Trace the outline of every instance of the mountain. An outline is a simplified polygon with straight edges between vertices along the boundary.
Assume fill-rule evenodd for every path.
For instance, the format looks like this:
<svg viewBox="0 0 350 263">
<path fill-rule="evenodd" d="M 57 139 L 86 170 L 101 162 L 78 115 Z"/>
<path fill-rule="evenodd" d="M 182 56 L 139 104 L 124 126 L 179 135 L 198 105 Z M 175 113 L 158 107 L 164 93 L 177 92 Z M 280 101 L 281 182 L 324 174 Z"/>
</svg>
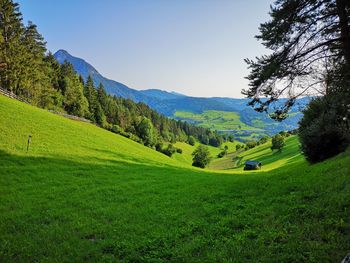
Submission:
<svg viewBox="0 0 350 263">
<path fill-rule="evenodd" d="M 108 79 L 104 77 L 91 65 L 81 58 L 75 57 L 70 54 L 64 50 L 58 50 L 54 55 L 55 59 L 61 64 L 65 61 L 69 62 L 73 65 L 75 70 L 86 80 L 90 74 L 94 81 L 95 86 L 98 86 L 101 82 L 105 88 L 107 93 L 122 97 L 131 99 L 137 102 L 143 101 L 152 100 L 152 97 L 149 97 L 136 90 L 132 89 L 121 83 L 113 80 Z"/>
<path fill-rule="evenodd" d="M 155 89 L 149 89 L 147 90 L 140 90 L 139 92 L 147 96 L 159 99 L 161 100 L 176 99 L 183 97 L 187 97 L 184 95 L 179 93 L 173 92 L 169 92 L 161 90 Z"/>
<path fill-rule="evenodd" d="M 136 102 L 142 102 L 161 113 L 169 117 L 194 123 L 205 126 L 198 119 L 206 118 L 206 123 L 210 122 L 213 123 L 211 128 L 220 130 L 220 127 L 232 127 L 223 132 L 235 134 L 239 138 L 248 140 L 253 138 L 250 136 L 261 136 L 265 134 L 271 135 L 283 130 L 291 130 L 298 127 L 298 123 L 302 115 L 300 111 L 308 104 L 310 98 L 302 98 L 298 100 L 291 110 L 290 118 L 282 122 L 276 122 L 270 119 L 267 114 L 257 112 L 247 105 L 249 99 L 222 98 L 218 97 L 207 98 L 193 97 L 188 96 L 174 92 L 170 92 L 158 89 L 138 90 L 133 89 L 119 82 L 105 78 L 90 64 L 81 58 L 75 57 L 64 50 L 58 50 L 54 55 L 57 61 L 62 64 L 66 61 L 70 62 L 74 68 L 85 80 L 91 75 L 97 87 L 101 82 L 108 93 L 114 95 L 130 99 Z M 237 115 L 241 124 L 237 124 L 237 120 L 221 118 L 217 117 L 220 112 L 232 112 Z M 275 106 L 281 105 L 285 103 L 286 99 L 280 99 Z M 210 119 L 210 116 L 216 116 L 215 119 Z M 230 126 L 231 121 L 235 123 Z M 215 123 L 221 123 L 217 126 Z"/>
</svg>

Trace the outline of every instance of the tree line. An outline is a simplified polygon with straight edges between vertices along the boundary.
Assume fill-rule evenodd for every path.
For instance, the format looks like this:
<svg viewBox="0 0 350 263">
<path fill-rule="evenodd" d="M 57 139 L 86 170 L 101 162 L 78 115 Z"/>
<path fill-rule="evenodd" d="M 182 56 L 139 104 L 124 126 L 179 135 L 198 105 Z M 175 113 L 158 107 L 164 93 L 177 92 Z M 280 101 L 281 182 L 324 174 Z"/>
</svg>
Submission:
<svg viewBox="0 0 350 263">
<path fill-rule="evenodd" d="M 19 5 L 11 0 L 0 0 L 0 86 L 24 98 L 32 104 L 42 108 L 70 114 L 88 119 L 102 127 L 132 139 L 145 145 L 167 152 L 167 148 L 160 147 L 163 142 L 173 143 L 177 141 L 184 141 L 192 143 L 195 139 L 206 145 L 219 146 L 226 138 L 209 129 L 195 126 L 186 122 L 170 119 L 158 113 L 143 103 L 136 103 L 129 99 L 108 95 L 101 83 L 96 88 L 92 78 L 88 77 L 86 81 L 78 75 L 71 64 L 67 62 L 59 64 L 51 53 L 47 52 L 45 38 L 39 33 L 35 24 L 29 21 L 25 26 L 22 21 L 22 15 L 19 9 Z M 168 152 L 173 152 L 170 146 Z"/>
</svg>

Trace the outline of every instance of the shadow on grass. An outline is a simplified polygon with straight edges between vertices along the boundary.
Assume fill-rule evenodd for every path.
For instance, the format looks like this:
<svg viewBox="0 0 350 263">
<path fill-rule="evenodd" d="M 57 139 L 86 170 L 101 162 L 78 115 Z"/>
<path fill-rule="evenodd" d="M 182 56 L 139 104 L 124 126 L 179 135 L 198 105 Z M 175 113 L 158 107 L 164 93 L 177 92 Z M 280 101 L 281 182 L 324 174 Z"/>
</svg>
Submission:
<svg viewBox="0 0 350 263">
<path fill-rule="evenodd" d="M 32 179 L 52 175 L 69 178 L 86 178 L 90 177 L 94 180 L 105 179 L 112 179 L 117 176 L 126 180 L 134 178 L 142 179 L 143 175 L 144 179 L 155 178 L 159 180 L 168 180 L 170 175 L 173 178 L 183 178 L 196 176 L 203 177 L 214 175 L 208 171 L 183 167 L 179 167 L 170 164 L 153 161 L 139 159 L 135 157 L 130 157 L 124 154 L 116 153 L 109 151 L 94 149 L 97 151 L 108 153 L 109 157 L 105 158 L 88 156 L 89 157 L 75 156 L 69 156 L 65 157 L 59 156 L 46 156 L 16 155 L 0 150 L 0 181 L 7 183 L 5 178 L 9 175 L 17 177 L 28 175 L 32 176 Z M 120 158 L 119 160 L 112 157 Z M 216 177 L 219 173 L 215 173 Z"/>
<path fill-rule="evenodd" d="M 331 191 L 329 184 L 320 180 L 313 182 L 316 173 L 309 175 L 300 168 L 292 173 L 273 178 L 261 176 L 233 176 L 229 174 L 222 176 L 203 176 L 211 173 L 171 166 L 154 167 L 148 164 L 131 163 L 121 160 L 97 158 L 87 160 L 68 158 L 18 156 L 0 150 L 0 261 L 19 262 L 42 261 L 53 259 L 62 262 L 76 261 L 80 262 L 104 260 L 114 262 L 136 262 L 153 261 L 191 262 L 194 258 L 200 261 L 230 261 L 245 262 L 248 256 L 253 262 L 270 262 L 272 257 L 282 262 L 313 261 L 307 259 L 317 259 L 321 262 L 328 262 L 344 253 L 349 240 L 347 225 L 338 226 L 339 218 L 346 218 L 348 212 L 340 208 L 348 206 L 346 191 Z M 321 250 L 309 245 L 310 232 L 315 237 L 326 237 L 312 240 Z M 339 180 L 338 185 L 344 185 L 345 176 Z M 336 229 L 337 239 L 331 239 Z M 333 202 L 328 202 L 329 198 L 338 198 Z M 299 260 L 301 252 L 306 260 Z M 327 213 L 322 213 L 328 203 Z M 322 200 L 323 193 L 330 193 Z M 310 251 L 315 251 L 310 257 Z"/>
</svg>

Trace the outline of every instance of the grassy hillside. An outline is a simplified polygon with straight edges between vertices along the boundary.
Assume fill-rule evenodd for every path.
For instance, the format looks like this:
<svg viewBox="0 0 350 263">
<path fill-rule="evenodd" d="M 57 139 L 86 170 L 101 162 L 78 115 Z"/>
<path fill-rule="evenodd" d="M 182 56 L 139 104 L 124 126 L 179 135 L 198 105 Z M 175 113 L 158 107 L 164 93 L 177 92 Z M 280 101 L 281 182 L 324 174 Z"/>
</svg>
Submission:
<svg viewBox="0 0 350 263">
<path fill-rule="evenodd" d="M 350 153 L 345 153 L 323 163 L 310 166 L 302 160 L 273 170 L 256 173 L 224 173 L 199 170 L 121 137 L 89 124 L 72 121 L 24 104 L 0 96 L 0 262 L 97 262 L 223 262 L 339 262 L 350 249 Z M 24 151 L 29 133 L 34 137 L 29 152 Z"/>
<path fill-rule="evenodd" d="M 175 118 L 188 121 L 193 122 L 203 127 L 210 128 L 216 130 L 254 130 L 258 131 L 261 129 L 247 125 L 240 121 L 240 115 L 236 112 L 220 111 L 214 110 L 207 110 L 202 113 L 198 114 L 186 111 L 177 111 L 173 114 Z"/>
<path fill-rule="evenodd" d="M 194 123 L 200 126 L 227 133 L 232 133 L 238 139 L 242 141 L 247 141 L 256 140 L 267 134 L 265 128 L 270 125 L 274 126 L 278 123 L 269 124 L 258 118 L 257 119 L 253 118 L 249 125 L 241 120 L 240 113 L 236 112 L 213 110 L 207 110 L 202 113 L 194 113 L 187 111 L 176 111 L 173 116 L 176 119 L 186 121 L 190 123 Z"/>
<path fill-rule="evenodd" d="M 270 136 L 281 131 L 294 130 L 297 126 L 297 124 L 301 117 L 301 113 L 295 109 L 290 113 L 288 118 L 282 122 L 275 122 L 265 114 L 259 113 L 250 108 L 245 108 L 246 109 L 237 112 L 233 111 L 206 110 L 201 113 L 195 113 L 188 111 L 177 111 L 172 115 L 176 119 L 186 121 L 190 123 L 194 123 L 200 126 L 221 132 L 234 135 L 236 139 L 244 142 L 256 140 L 266 135 Z"/>
<path fill-rule="evenodd" d="M 179 161 L 180 162 L 188 165 L 192 165 L 192 154 L 193 152 L 200 143 L 197 142 L 194 146 L 192 146 L 184 142 L 175 142 L 174 146 L 183 150 L 182 154 L 176 153 L 173 156 L 174 159 Z M 238 142 L 225 142 L 219 147 L 215 147 L 208 145 L 207 146 L 213 159 L 217 159 L 217 155 L 224 149 L 224 146 L 228 146 L 228 152 L 233 152 L 237 143 Z"/>
<path fill-rule="evenodd" d="M 262 145 L 260 145 L 252 149 L 246 151 L 240 152 L 231 152 L 226 156 L 220 159 L 217 158 L 213 160 L 209 167 L 210 169 L 229 170 L 233 169 L 236 171 L 242 171 L 244 166 L 245 161 L 250 160 L 256 160 L 262 162 L 262 171 L 268 171 L 282 167 L 294 163 L 299 164 L 305 161 L 303 156 L 299 150 L 299 144 L 297 136 L 291 136 L 285 139 L 286 145 L 281 152 L 275 151 L 271 151 L 271 141 Z"/>
</svg>

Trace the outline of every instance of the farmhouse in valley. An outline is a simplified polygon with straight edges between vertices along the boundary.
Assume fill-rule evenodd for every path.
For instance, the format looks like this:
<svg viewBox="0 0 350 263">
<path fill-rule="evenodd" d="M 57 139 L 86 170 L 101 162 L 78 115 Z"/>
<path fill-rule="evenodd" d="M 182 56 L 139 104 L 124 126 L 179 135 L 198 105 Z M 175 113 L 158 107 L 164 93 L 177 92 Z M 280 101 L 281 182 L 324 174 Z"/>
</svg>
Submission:
<svg viewBox="0 0 350 263">
<path fill-rule="evenodd" d="M 249 160 L 245 162 L 245 165 L 244 170 L 257 170 L 261 169 L 262 163 L 258 161 L 253 160 Z"/>
</svg>

